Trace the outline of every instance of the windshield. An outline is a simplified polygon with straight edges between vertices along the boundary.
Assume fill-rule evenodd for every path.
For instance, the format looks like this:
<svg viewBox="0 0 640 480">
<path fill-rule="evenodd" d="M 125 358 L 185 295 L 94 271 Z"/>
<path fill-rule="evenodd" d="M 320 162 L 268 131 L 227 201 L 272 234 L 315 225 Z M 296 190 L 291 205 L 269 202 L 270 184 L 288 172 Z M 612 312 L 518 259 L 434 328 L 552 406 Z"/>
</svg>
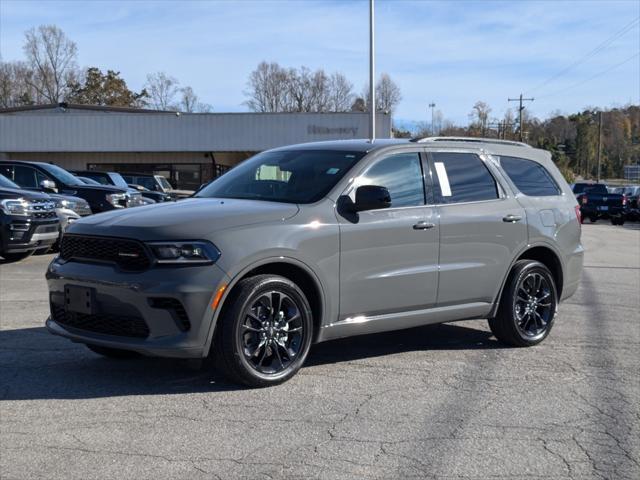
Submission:
<svg viewBox="0 0 640 480">
<path fill-rule="evenodd" d="M 287 150 L 261 153 L 242 163 L 215 180 L 195 195 L 197 197 L 211 197 L 249 199 L 291 203 L 313 203 L 325 196 L 355 163 L 364 156 L 364 152 L 340 151 Z"/>
<path fill-rule="evenodd" d="M 84 185 L 82 181 L 67 171 L 61 168 L 56 165 L 50 164 L 40 164 L 41 168 L 45 170 L 57 181 L 63 184 L 70 186 L 82 186 Z"/>
<path fill-rule="evenodd" d="M 21 187 L 16 184 L 4 176 L 5 175 L 0 174 L 0 187 L 11 188 L 16 189 L 20 189 Z"/>
<path fill-rule="evenodd" d="M 121 187 L 125 189 L 129 188 L 127 183 L 121 174 L 113 172 L 109 174 L 109 175 L 113 182 L 115 186 Z"/>
<path fill-rule="evenodd" d="M 166 178 L 160 175 L 159 175 L 155 177 L 160 183 L 162 187 L 166 190 L 172 190 L 173 188 Z"/>
</svg>

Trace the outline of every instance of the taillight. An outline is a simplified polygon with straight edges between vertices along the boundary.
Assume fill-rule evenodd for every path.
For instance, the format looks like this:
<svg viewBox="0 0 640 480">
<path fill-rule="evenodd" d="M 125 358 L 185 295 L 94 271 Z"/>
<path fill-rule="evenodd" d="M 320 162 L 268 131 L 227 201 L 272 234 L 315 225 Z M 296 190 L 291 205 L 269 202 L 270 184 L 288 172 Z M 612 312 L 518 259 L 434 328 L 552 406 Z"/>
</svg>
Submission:
<svg viewBox="0 0 640 480">
<path fill-rule="evenodd" d="M 586 196 L 583 196 L 581 200 L 582 205 L 583 204 L 587 204 L 588 202 L 588 200 Z"/>
<path fill-rule="evenodd" d="M 627 202 L 627 198 L 626 195 L 623 195 L 622 201 L 622 205 L 625 206 L 626 206 Z"/>
<path fill-rule="evenodd" d="M 577 204 L 574 208 L 577 220 L 580 225 L 582 223 L 582 219 L 581 215 L 580 206 L 578 205 Z"/>
</svg>

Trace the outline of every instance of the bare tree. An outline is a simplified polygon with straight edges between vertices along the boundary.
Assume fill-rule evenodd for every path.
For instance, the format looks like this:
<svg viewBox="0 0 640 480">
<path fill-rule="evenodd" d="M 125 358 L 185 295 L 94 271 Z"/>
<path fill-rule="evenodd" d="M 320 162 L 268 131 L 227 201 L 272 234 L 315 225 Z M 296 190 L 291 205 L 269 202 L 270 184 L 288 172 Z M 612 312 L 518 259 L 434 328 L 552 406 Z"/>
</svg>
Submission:
<svg viewBox="0 0 640 480">
<path fill-rule="evenodd" d="M 341 73 L 337 72 L 332 74 L 329 80 L 329 87 L 328 110 L 334 112 L 345 112 L 350 110 L 354 101 L 353 84 Z"/>
<path fill-rule="evenodd" d="M 313 73 L 310 96 L 312 100 L 312 108 L 308 111 L 319 112 L 324 112 L 328 110 L 330 98 L 330 91 L 329 78 L 323 70 L 319 69 Z"/>
<path fill-rule="evenodd" d="M 199 101 L 199 97 L 193 90 L 191 86 L 187 86 L 180 89 L 180 103 L 179 107 L 180 111 L 188 113 L 207 113 L 211 111 L 212 107 L 208 104 Z"/>
<path fill-rule="evenodd" d="M 42 100 L 31 84 L 32 75 L 32 71 L 26 63 L 22 62 L 4 62 L 0 61 L 0 107 L 7 108 L 24 105 L 30 105 Z"/>
<path fill-rule="evenodd" d="M 179 81 L 175 78 L 163 72 L 152 73 L 147 75 L 147 82 L 144 87 L 150 98 L 150 103 L 153 108 L 157 110 L 177 110 L 176 97 L 179 92 Z"/>
<path fill-rule="evenodd" d="M 311 111 L 313 102 L 312 96 L 310 94 L 312 88 L 313 80 L 311 72 L 307 67 L 302 66 L 299 71 L 292 68 L 287 71 L 286 82 L 286 97 L 284 111 L 303 112 Z"/>
<path fill-rule="evenodd" d="M 263 61 L 258 66 L 250 75 L 248 83 L 248 89 L 244 92 L 248 99 L 245 103 L 251 110 L 258 112 L 277 112 L 286 111 L 289 85 L 289 72 L 274 62 L 268 63 Z"/>
<path fill-rule="evenodd" d="M 473 129 L 483 137 L 486 135 L 487 127 L 489 116 L 492 110 L 486 102 L 479 101 L 474 104 L 472 111 L 469 115 L 471 119 Z"/>
<path fill-rule="evenodd" d="M 402 98 L 400 89 L 387 73 L 382 73 L 376 84 L 376 111 L 380 111 L 392 113 Z M 367 101 L 367 111 L 369 108 L 369 87 L 366 86 L 361 96 Z"/>
<path fill-rule="evenodd" d="M 76 75 L 77 67 L 76 61 L 77 57 L 77 47 L 75 43 L 66 37 L 65 33 L 55 25 L 41 25 L 36 29 L 32 28 L 25 33 L 25 43 L 23 47 L 28 66 L 33 71 L 27 82 L 45 102 L 56 103 L 62 101 L 68 92 L 68 86 Z"/>
</svg>

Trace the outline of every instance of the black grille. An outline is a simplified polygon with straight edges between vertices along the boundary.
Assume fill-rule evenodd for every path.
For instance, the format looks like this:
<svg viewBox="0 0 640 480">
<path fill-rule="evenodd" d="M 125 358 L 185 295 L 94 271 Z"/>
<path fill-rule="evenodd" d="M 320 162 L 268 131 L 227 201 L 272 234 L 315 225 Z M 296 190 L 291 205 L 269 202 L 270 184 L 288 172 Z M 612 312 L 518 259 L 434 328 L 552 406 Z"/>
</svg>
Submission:
<svg viewBox="0 0 640 480">
<path fill-rule="evenodd" d="M 188 331 L 191 327 L 188 315 L 181 302 L 177 299 L 165 297 L 159 297 L 155 298 L 150 298 L 149 303 L 152 308 L 164 309 L 169 311 L 180 330 L 184 331 Z"/>
<path fill-rule="evenodd" d="M 31 210 L 32 208 L 34 218 L 39 219 L 44 219 L 57 218 L 57 214 L 55 210 L 55 204 L 51 200 L 43 199 L 32 199 L 31 202 Z"/>
<path fill-rule="evenodd" d="M 33 216 L 37 219 L 50 219 L 57 218 L 57 214 L 56 211 L 47 211 L 49 212 L 41 211 L 34 211 Z"/>
<path fill-rule="evenodd" d="M 134 240 L 129 240 L 107 237 L 96 237 L 76 235 L 69 235 L 65 234 L 62 239 L 60 250 L 60 257 L 65 260 L 94 261 L 115 263 L 121 268 L 125 270 L 139 271 L 147 269 L 151 264 L 150 260 L 143 245 L 139 242 Z"/>
<path fill-rule="evenodd" d="M 64 326 L 95 333 L 126 337 L 139 338 L 144 338 L 148 337 L 150 333 L 147 324 L 141 317 L 131 316 L 124 316 L 108 314 L 85 314 L 74 312 L 67 312 L 62 305 L 51 303 L 51 311 L 53 320 Z"/>
</svg>

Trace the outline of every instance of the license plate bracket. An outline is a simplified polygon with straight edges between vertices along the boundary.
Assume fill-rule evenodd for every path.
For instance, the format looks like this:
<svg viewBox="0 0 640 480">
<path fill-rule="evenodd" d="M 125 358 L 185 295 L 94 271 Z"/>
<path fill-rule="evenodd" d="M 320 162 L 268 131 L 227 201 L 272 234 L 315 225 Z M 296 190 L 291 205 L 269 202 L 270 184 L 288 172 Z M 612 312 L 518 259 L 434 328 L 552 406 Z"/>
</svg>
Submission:
<svg viewBox="0 0 640 480">
<path fill-rule="evenodd" d="M 94 313 L 95 299 L 95 290 L 92 288 L 73 285 L 65 285 L 64 289 L 65 297 L 65 310 L 72 312 L 89 315 Z"/>
</svg>

